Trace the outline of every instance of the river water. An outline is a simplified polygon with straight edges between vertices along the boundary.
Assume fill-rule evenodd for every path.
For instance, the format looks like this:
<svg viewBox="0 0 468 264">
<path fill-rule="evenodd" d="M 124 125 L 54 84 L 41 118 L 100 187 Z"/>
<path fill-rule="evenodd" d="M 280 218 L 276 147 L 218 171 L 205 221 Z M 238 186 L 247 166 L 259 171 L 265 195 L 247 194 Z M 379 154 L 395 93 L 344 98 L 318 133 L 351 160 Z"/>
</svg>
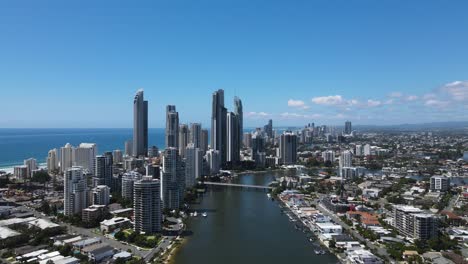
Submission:
<svg viewBox="0 0 468 264">
<path fill-rule="evenodd" d="M 265 263 L 273 264 L 296 263 L 337 263 L 336 257 L 332 255 L 317 256 L 314 252 L 314 244 L 310 242 L 304 233 L 295 229 L 295 225 L 289 221 L 287 216 L 281 213 L 281 209 L 276 202 L 270 201 L 264 191 L 242 189 L 231 187 L 215 187 L 208 190 L 199 203 L 191 207 L 200 212 L 207 212 L 208 216 L 204 218 L 199 216 L 188 221 L 188 229 L 193 232 L 184 244 L 178 251 L 173 260 L 177 264 L 199 263 L 210 264 L 221 263 L 225 264 L 234 263 L 252 264 Z M 275 172 L 271 172 L 263 174 L 251 174 L 239 176 L 235 183 L 258 185 L 266 185 L 275 179 Z"/>
</svg>

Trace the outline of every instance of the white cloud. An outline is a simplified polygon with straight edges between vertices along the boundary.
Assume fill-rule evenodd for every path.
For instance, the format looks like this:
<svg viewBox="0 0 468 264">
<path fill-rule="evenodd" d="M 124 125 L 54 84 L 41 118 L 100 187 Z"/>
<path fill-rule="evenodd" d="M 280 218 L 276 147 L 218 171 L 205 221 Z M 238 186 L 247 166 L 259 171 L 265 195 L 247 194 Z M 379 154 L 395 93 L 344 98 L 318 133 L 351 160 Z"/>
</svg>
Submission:
<svg viewBox="0 0 468 264">
<path fill-rule="evenodd" d="M 301 100 L 299 100 L 289 99 L 288 102 L 288 106 L 291 107 L 306 109 L 310 108 L 305 104 L 305 102 Z"/>
<path fill-rule="evenodd" d="M 263 118 L 270 117 L 271 115 L 271 114 L 264 112 L 248 112 L 247 114 L 246 112 L 246 116 L 250 118 Z"/>
<path fill-rule="evenodd" d="M 312 102 L 316 104 L 322 105 L 335 106 L 351 106 L 359 104 L 358 100 L 354 99 L 347 100 L 340 95 L 331 95 L 329 96 L 315 97 L 311 99 Z"/>
<path fill-rule="evenodd" d="M 369 99 L 368 101 L 367 99 L 367 106 L 370 107 L 376 107 L 381 105 L 382 104 L 381 101 Z"/>
<path fill-rule="evenodd" d="M 444 101 L 435 99 L 428 99 L 430 100 L 426 100 L 424 104 L 429 107 L 432 107 L 443 108 L 449 105 L 449 103 L 448 101 Z"/>
<path fill-rule="evenodd" d="M 451 98 L 452 99 L 456 101 L 468 101 L 468 81 L 455 81 L 447 84 L 442 87 L 442 91 L 446 92 Z"/>
<path fill-rule="evenodd" d="M 419 97 L 415 95 L 410 95 L 406 97 L 406 100 L 409 101 L 415 101 L 419 99 Z"/>
<path fill-rule="evenodd" d="M 301 114 L 295 113 L 286 112 L 279 114 L 280 118 L 285 119 L 315 119 L 320 118 L 323 116 L 320 114 Z"/>
</svg>

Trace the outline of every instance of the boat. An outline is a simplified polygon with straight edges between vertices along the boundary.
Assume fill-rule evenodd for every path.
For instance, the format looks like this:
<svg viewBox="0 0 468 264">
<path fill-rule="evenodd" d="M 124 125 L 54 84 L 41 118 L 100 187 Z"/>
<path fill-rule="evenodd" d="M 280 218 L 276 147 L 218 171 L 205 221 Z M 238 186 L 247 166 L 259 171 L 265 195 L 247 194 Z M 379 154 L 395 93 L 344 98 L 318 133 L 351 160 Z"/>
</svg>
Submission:
<svg viewBox="0 0 468 264">
<path fill-rule="evenodd" d="M 194 212 L 193 216 L 196 217 L 198 216 L 198 213 L 196 212 Z"/>
<path fill-rule="evenodd" d="M 203 217 L 207 217 L 207 213 L 205 212 L 203 213 L 202 214 Z"/>
<path fill-rule="evenodd" d="M 268 198 L 271 198 L 271 194 L 269 192 L 267 195 Z"/>
</svg>

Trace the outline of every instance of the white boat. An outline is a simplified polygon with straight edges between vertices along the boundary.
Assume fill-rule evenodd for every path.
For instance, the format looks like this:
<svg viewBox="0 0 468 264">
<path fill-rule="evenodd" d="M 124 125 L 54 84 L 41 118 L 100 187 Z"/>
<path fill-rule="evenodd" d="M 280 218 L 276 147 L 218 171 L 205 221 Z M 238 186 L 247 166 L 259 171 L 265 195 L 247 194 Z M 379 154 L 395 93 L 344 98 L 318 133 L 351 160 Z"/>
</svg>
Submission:
<svg viewBox="0 0 468 264">
<path fill-rule="evenodd" d="M 198 213 L 196 212 L 194 212 L 193 216 L 196 217 L 198 216 Z"/>
<path fill-rule="evenodd" d="M 271 194 L 268 193 L 267 196 L 269 198 L 271 198 Z"/>
<path fill-rule="evenodd" d="M 207 213 L 205 212 L 203 213 L 202 214 L 203 217 L 207 217 Z"/>
</svg>

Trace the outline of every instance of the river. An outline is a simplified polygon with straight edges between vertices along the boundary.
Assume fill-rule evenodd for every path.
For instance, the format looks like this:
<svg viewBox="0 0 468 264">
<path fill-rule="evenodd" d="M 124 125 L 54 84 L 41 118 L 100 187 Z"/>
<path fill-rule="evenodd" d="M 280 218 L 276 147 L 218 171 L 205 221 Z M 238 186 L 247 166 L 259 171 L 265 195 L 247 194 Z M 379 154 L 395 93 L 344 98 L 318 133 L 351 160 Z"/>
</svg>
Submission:
<svg viewBox="0 0 468 264">
<path fill-rule="evenodd" d="M 314 255 L 314 246 L 303 232 L 295 229 L 295 227 L 282 212 L 277 203 L 268 199 L 264 191 L 242 189 L 231 187 L 215 187 L 208 190 L 198 204 L 192 205 L 192 208 L 200 212 L 207 212 L 208 216 L 204 218 L 200 216 L 189 220 L 188 227 L 192 233 L 174 256 L 173 262 L 177 264 L 195 263 L 214 264 L 221 263 L 225 264 L 234 263 L 252 264 L 265 263 L 273 264 L 296 263 L 337 263 L 336 257 L 329 254 L 320 256 Z M 280 172 L 271 172 L 263 174 L 254 174 L 240 175 L 235 181 L 236 183 L 258 185 L 266 185 L 275 179 L 275 174 Z"/>
</svg>

